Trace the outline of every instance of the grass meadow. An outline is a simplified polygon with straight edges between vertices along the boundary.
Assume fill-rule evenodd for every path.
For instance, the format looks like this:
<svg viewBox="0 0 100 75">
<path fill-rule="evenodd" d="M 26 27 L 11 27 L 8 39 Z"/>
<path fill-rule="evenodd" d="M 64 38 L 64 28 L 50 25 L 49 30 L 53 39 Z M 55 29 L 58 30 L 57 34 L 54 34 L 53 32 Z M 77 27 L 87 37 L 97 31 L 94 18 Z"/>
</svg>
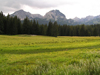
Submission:
<svg viewBox="0 0 100 75">
<path fill-rule="evenodd" d="M 100 37 L 79 37 L 73 36 L 75 37 L 63 36 L 54 37 L 42 36 L 22 35 L 16 35 L 12 36 L 4 35 L 0 35 L 0 75 L 100 75 Z"/>
</svg>

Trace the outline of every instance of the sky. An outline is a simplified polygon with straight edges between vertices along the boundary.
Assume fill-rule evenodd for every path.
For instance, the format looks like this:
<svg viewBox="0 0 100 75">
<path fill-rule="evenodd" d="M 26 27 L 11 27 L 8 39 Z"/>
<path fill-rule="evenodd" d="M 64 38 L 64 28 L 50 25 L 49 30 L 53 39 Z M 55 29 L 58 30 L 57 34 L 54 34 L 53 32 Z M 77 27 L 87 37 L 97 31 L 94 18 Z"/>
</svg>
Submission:
<svg viewBox="0 0 100 75">
<path fill-rule="evenodd" d="M 87 16 L 95 16 L 100 15 L 100 0 L 0 0 L 0 11 L 2 11 L 6 16 L 9 12 L 9 14 L 15 13 L 14 12 L 19 10 L 22 9 L 25 11 L 29 12 L 33 14 L 39 14 L 43 16 L 48 12 L 52 10 L 58 10 L 64 14 L 65 14 L 65 15 L 67 19 L 72 18 L 78 17 L 79 18 L 83 18 Z"/>
</svg>

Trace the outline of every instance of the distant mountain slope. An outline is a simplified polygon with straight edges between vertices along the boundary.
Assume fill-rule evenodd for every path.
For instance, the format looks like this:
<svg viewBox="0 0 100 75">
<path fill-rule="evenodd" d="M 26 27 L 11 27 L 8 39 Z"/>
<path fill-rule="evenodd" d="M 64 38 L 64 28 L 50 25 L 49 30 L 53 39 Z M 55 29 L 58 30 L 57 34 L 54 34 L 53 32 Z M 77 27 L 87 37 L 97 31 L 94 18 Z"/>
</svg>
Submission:
<svg viewBox="0 0 100 75">
<path fill-rule="evenodd" d="M 16 16 L 22 20 L 23 20 L 27 17 L 31 20 L 34 18 L 42 18 L 44 17 L 39 14 L 32 14 L 29 12 L 25 12 L 24 10 L 20 10 L 18 11 L 17 11 L 10 15 L 12 16 Z"/>
</svg>

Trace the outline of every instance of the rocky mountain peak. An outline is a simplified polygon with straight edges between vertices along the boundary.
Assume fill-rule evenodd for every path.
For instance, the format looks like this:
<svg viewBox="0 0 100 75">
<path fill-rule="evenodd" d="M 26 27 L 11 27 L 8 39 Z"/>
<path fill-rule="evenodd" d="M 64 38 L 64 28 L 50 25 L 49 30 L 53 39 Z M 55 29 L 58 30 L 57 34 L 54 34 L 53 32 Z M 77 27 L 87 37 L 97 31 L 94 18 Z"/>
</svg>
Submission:
<svg viewBox="0 0 100 75">
<path fill-rule="evenodd" d="M 80 18 L 76 17 L 72 20 L 74 20 L 76 22 L 80 20 Z"/>
<path fill-rule="evenodd" d="M 48 12 L 47 12 L 45 16 L 43 17 L 46 18 L 48 20 L 52 19 L 53 20 L 57 21 L 59 19 L 66 19 L 65 15 L 58 10 L 52 10 Z"/>
</svg>

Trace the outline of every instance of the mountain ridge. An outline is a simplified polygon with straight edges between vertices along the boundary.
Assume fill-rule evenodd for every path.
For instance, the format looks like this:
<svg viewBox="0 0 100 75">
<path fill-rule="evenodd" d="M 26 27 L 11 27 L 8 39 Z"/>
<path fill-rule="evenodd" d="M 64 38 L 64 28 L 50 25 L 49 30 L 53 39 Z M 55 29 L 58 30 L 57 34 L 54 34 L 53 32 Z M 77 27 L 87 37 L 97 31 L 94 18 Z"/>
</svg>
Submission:
<svg viewBox="0 0 100 75">
<path fill-rule="evenodd" d="M 58 24 L 65 25 L 63 24 L 72 25 L 78 25 L 83 24 L 87 25 L 94 24 L 100 24 L 100 15 L 94 16 L 89 16 L 91 15 L 84 17 L 86 18 L 80 18 L 76 17 L 72 19 L 67 19 L 65 15 L 61 12 L 58 10 L 52 10 L 48 12 L 43 16 L 39 14 L 32 14 L 29 12 L 27 12 L 21 9 L 21 10 L 16 11 L 12 14 L 10 15 L 14 17 L 15 16 L 16 16 L 22 20 L 24 20 L 27 16 L 29 19 L 30 20 L 34 20 L 34 19 L 39 21 L 39 24 L 47 24 L 51 19 L 52 22 L 57 21 Z"/>
</svg>

